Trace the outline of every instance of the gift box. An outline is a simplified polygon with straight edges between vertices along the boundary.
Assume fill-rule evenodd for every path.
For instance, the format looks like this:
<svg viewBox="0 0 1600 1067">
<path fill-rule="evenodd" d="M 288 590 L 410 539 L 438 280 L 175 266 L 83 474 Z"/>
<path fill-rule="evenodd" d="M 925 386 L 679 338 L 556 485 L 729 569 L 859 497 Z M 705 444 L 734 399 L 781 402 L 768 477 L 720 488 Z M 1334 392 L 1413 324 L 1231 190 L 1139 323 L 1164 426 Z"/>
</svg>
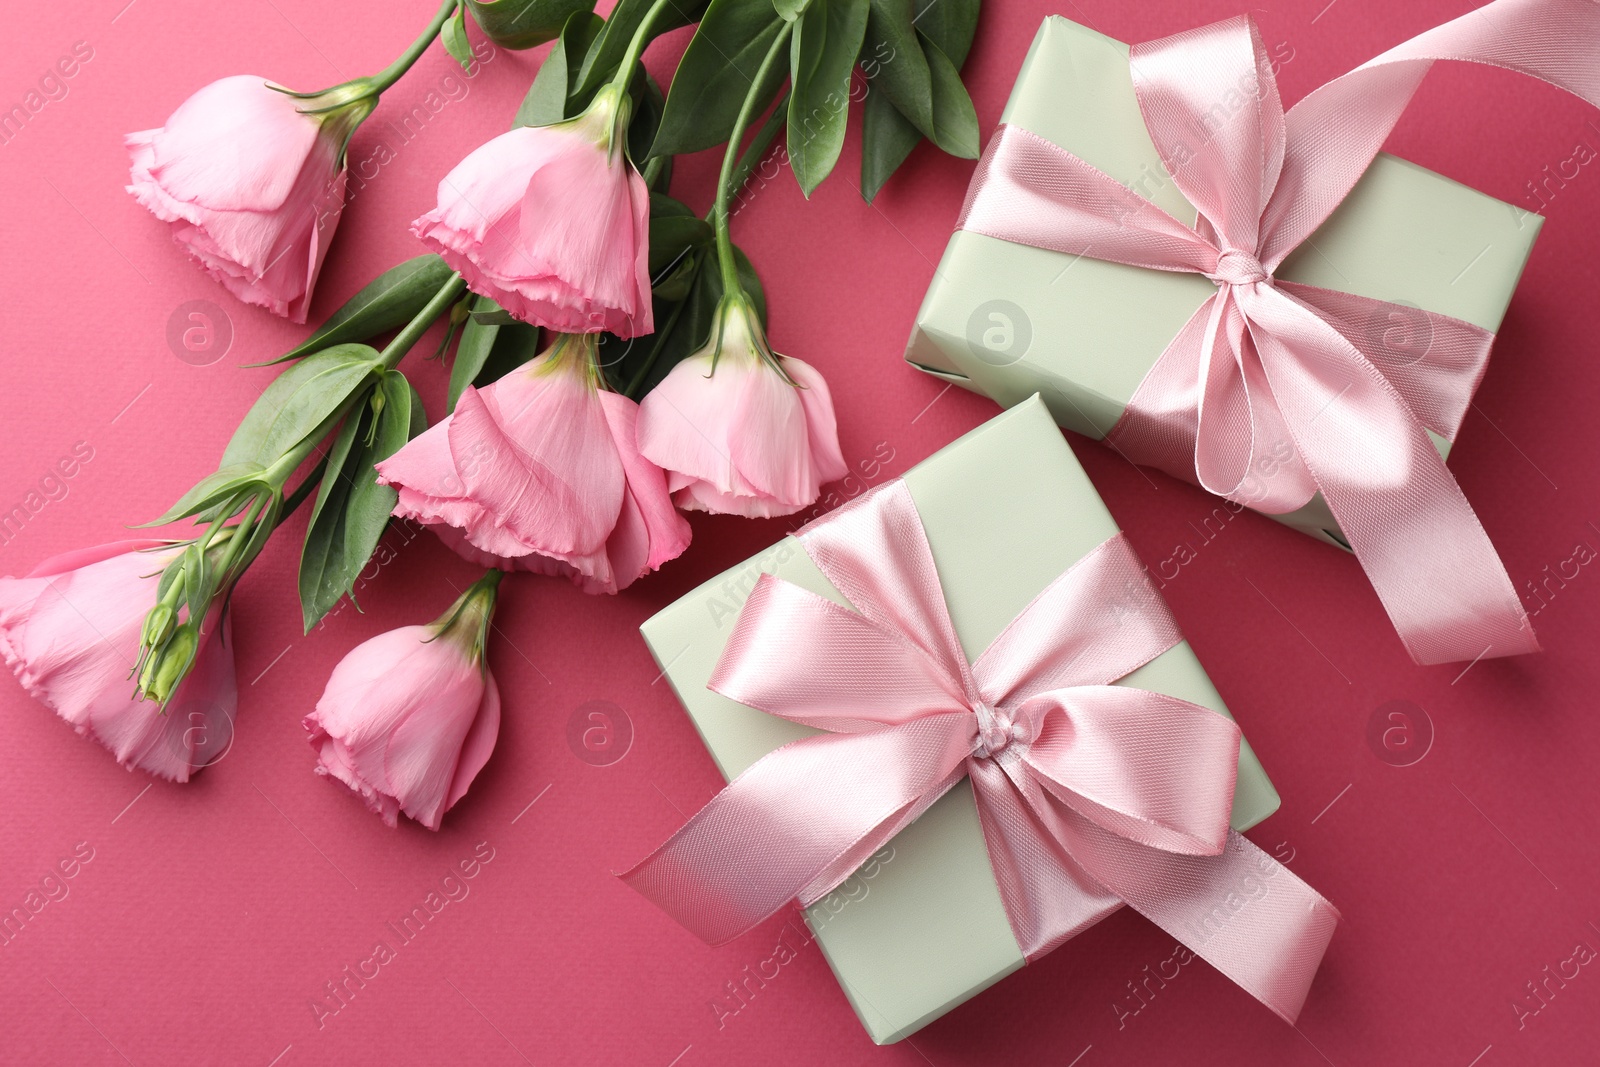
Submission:
<svg viewBox="0 0 1600 1067">
<path fill-rule="evenodd" d="M 1197 274 L 1150 270 L 1018 244 L 959 229 L 952 236 L 918 314 L 905 356 L 912 366 L 1011 406 L 1039 392 L 1060 425 L 1099 440 L 1118 422 L 1140 383 L 1184 324 L 1217 291 L 1213 282 Z M 1399 304 L 1365 325 L 1368 343 L 1404 359 L 1428 351 L 1430 311 L 1492 330 L 1497 329 L 1544 219 L 1397 157 L 1380 153 L 1346 199 L 1274 273 L 1277 278 Z M 1197 213 L 1171 180 L 1147 131 L 1134 91 L 1127 45 L 1056 15 L 1042 22 L 1001 119 L 1062 147 L 1188 225 Z M 1272 517 L 1325 541 L 1348 548 L 1320 495 L 1300 510 Z M 1223 112 L 1254 104 L 1252 84 L 1218 102 Z M 1266 49 L 1273 71 L 1294 57 L 1286 42 Z M 1451 442 L 1429 430 L 1442 455 Z"/>
<path fill-rule="evenodd" d="M 997 888 L 970 785 L 963 779 L 832 893 L 806 910 L 807 923 L 866 1030 L 879 1044 L 900 1040 L 1025 964 Z M 1058 575 L 1119 532 L 1040 399 L 1029 398 L 910 469 L 903 480 L 922 519 L 957 638 L 973 659 Z M 789 537 L 681 598 L 642 625 L 642 634 L 724 777 L 731 780 L 774 749 L 817 731 L 737 703 L 706 688 L 746 600 L 766 572 L 842 604 L 848 604 L 793 537 Z M 1229 714 L 1188 644 L 1178 643 L 1120 681 L 1121 685 L 1155 691 Z M 1231 821 L 1235 830 L 1252 827 L 1278 808 L 1279 797 L 1247 743 L 1241 743 Z"/>
</svg>

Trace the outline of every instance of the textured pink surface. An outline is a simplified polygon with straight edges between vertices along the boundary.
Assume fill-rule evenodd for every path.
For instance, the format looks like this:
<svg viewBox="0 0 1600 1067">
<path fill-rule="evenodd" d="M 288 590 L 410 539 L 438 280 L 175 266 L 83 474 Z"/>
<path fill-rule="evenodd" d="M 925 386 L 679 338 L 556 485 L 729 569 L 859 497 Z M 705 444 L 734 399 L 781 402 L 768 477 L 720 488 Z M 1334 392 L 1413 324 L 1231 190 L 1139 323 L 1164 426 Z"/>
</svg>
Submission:
<svg viewBox="0 0 1600 1067">
<path fill-rule="evenodd" d="M 0 700 L 0 909 L 47 902 L 0 952 L 0 1061 L 31 1064 L 204 1063 L 992 1064 L 1560 1064 L 1593 1062 L 1600 1035 L 1600 892 L 1596 872 L 1596 637 L 1600 635 L 1600 478 L 1595 475 L 1595 340 L 1583 320 L 1597 287 L 1600 122 L 1575 100 L 1500 72 L 1441 67 L 1389 144 L 1396 152 L 1529 208 L 1528 182 L 1554 173 L 1544 231 L 1450 465 L 1528 595 L 1546 652 L 1472 666 L 1412 667 L 1352 560 L 1250 513 L 1218 521 L 1200 491 L 1136 471 L 1089 442 L 1073 443 L 1240 721 L 1285 798 L 1282 810 L 1252 834 L 1345 913 L 1296 1033 L 1198 961 L 1178 968 L 1169 938 L 1124 912 L 894 1048 L 871 1047 L 813 945 L 718 1020 L 724 984 L 771 957 L 784 920 L 721 949 L 707 949 L 610 876 L 643 856 L 721 783 L 636 633 L 636 624 L 686 589 L 776 539 L 785 523 L 697 517 L 687 554 L 615 599 L 588 597 L 558 579 L 509 579 L 491 655 L 507 701 L 498 752 L 441 833 L 384 827 L 352 796 L 317 776 L 299 724 L 340 655 L 379 630 L 432 618 L 476 573 L 426 536 L 391 534 L 359 613 L 346 607 L 309 639 L 299 636 L 292 537 L 267 549 L 234 604 L 242 699 L 234 748 L 185 788 L 127 774 L 6 679 Z M 20 103 L 80 40 L 94 53 L 0 150 L 5 221 L 1 508 L 39 506 L 0 546 L 0 572 L 22 573 L 53 553 L 118 537 L 211 467 L 232 425 L 273 372 L 238 368 L 284 349 L 305 331 L 237 303 L 199 272 L 127 193 L 123 132 L 151 127 L 205 81 L 244 71 L 311 88 L 379 68 L 402 47 L 433 5 L 258 4 L 93 0 L 27 8 L 0 42 L 0 104 Z M 899 351 L 958 208 L 971 165 L 923 149 L 871 207 L 858 200 L 854 134 L 839 172 L 807 205 L 787 175 L 756 192 L 734 226 L 768 281 L 775 345 L 817 364 L 835 390 L 845 457 L 876 480 L 894 475 L 992 413 L 992 404 L 906 370 Z M 507 124 L 539 55 L 498 54 L 461 95 L 438 48 L 389 94 L 352 146 L 371 178 L 354 190 L 311 315 L 319 319 L 374 272 L 418 251 L 406 228 L 449 166 Z M 1287 100 L 1464 6 L 1313 0 L 1259 11 L 1264 38 L 1294 48 L 1280 78 Z M 1046 3 L 990 2 L 967 70 L 982 124 L 992 126 Z M 1143 40 L 1237 13 L 1237 3 L 1086 3 L 1063 12 L 1124 40 Z M 174 357 L 168 317 L 195 299 L 224 308 L 233 335 L 227 352 Z M 1431 723 L 1431 748 L 1403 768 L 1369 737 L 1369 721 L 1399 707 Z M 576 741 L 599 700 L 630 747 L 607 766 Z M 684 160 L 676 192 L 703 207 L 715 159 Z M 390 926 L 432 894 L 439 911 L 406 942 Z M 414 378 L 437 416 L 447 371 L 417 363 Z M 329 982 L 343 982 L 345 1000 L 314 1011 Z M 1128 982 L 1174 976 L 1134 1000 Z M 390 126 L 419 105 L 404 139 Z"/>
</svg>

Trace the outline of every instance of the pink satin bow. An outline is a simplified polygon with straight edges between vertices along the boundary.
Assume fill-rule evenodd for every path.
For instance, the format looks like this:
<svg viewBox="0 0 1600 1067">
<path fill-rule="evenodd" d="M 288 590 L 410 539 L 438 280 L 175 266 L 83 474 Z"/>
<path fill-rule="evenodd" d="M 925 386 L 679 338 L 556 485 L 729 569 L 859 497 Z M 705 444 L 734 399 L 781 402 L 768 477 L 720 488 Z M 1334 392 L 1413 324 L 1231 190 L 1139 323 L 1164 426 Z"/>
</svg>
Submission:
<svg viewBox="0 0 1600 1067">
<path fill-rule="evenodd" d="M 1600 105 L 1600 6 L 1588 0 L 1498 0 L 1412 39 L 1312 92 L 1285 115 L 1267 55 L 1252 18 L 1240 17 L 1132 48 L 1130 62 L 1137 97 L 1151 138 L 1178 188 L 1199 212 L 1191 229 L 1074 155 L 1024 130 L 1003 125 L 984 152 L 958 226 L 1004 240 L 1146 268 L 1201 273 L 1219 287 L 1166 348 L 1107 437 L 1125 455 L 1267 513 L 1294 512 L 1320 491 L 1417 663 L 1434 663 L 1536 651 L 1537 640 L 1503 564 L 1424 428 L 1453 439 L 1486 364 L 1492 333 L 1443 315 L 1428 315 L 1432 341 L 1423 355 L 1375 350 L 1372 326 L 1416 311 L 1377 300 L 1276 280 L 1272 272 L 1327 218 L 1361 177 L 1436 59 L 1475 61 L 1522 71 Z"/>
<path fill-rule="evenodd" d="M 797 899 L 805 906 L 824 896 L 963 777 L 970 776 L 995 881 L 1022 954 L 1034 960 L 1127 902 L 1286 1019 L 1295 1020 L 1339 915 L 1329 902 L 1229 827 L 1240 742 L 1238 727 L 1222 714 L 1165 695 L 1112 684 L 1181 641 L 1177 626 L 1120 533 L 1057 577 L 972 664 L 956 636 L 923 527 L 905 483 L 895 480 L 807 526 L 796 535 L 806 552 L 855 610 L 764 574 L 746 603 L 709 686 L 740 703 L 825 731 L 765 755 L 623 879 L 709 943 L 722 944 Z"/>
</svg>

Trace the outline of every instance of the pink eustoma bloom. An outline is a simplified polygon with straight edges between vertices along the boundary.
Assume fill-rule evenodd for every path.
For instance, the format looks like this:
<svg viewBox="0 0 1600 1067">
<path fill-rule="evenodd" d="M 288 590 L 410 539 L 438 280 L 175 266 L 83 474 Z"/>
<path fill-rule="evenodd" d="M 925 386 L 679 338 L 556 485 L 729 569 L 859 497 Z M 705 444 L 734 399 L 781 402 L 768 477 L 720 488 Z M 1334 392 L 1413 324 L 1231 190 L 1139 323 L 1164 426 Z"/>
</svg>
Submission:
<svg viewBox="0 0 1600 1067">
<path fill-rule="evenodd" d="M 748 298 L 740 294 L 723 300 L 708 345 L 675 366 L 641 403 L 638 424 L 639 452 L 666 471 L 676 505 L 684 509 L 756 517 L 788 515 L 816 503 L 821 486 L 846 475 L 830 392 L 822 375 L 804 361 L 772 352 Z"/>
<path fill-rule="evenodd" d="M 521 320 L 565 333 L 610 332 L 625 339 L 654 332 L 648 264 L 649 193 L 642 177 L 627 158 L 622 144 L 627 102 L 608 86 L 580 117 L 549 126 L 516 128 L 491 140 L 467 156 L 439 183 L 436 207 L 413 222 L 413 232 L 465 278 L 471 290 L 488 297 Z"/>
<path fill-rule="evenodd" d="M 238 693 L 226 622 L 219 633 L 213 619 L 203 629 L 193 668 L 163 708 L 154 701 L 139 699 L 131 672 L 138 658 L 144 618 L 156 604 L 159 573 L 178 553 L 162 540 L 121 541 L 53 557 L 22 578 L 0 577 L 0 654 L 27 691 L 75 728 L 108 748 L 120 764 L 178 782 L 187 782 L 195 771 L 221 757 L 231 742 Z"/>
<path fill-rule="evenodd" d="M 435 624 L 408 626 L 380 634 L 356 647 L 336 666 L 313 713 L 302 721 L 318 757 L 317 772 L 345 783 L 391 826 L 397 826 L 400 811 L 432 830 L 439 830 L 444 813 L 462 798 L 493 752 L 501 722 L 501 699 L 495 680 L 483 662 L 483 642 L 499 573 L 473 587 Z"/>
<path fill-rule="evenodd" d="M 603 387 L 591 335 L 560 335 L 545 353 L 481 390 L 465 389 L 454 412 L 377 466 L 380 481 L 399 490 L 395 514 L 432 526 L 443 540 L 465 558 L 487 565 L 565 576 L 589 593 L 614 593 L 683 552 L 690 540 L 689 524 L 674 510 L 663 471 L 640 456 L 635 443 L 637 404 Z"/>
<path fill-rule="evenodd" d="M 336 89 L 319 97 L 297 98 L 273 89 L 260 77 L 239 75 L 208 84 L 180 105 L 164 127 L 126 135 L 132 161 L 130 193 L 159 219 L 171 223 L 173 239 L 240 300 L 304 324 L 315 283 L 344 204 L 346 179 L 344 149 L 349 135 L 374 105 L 365 97 L 341 102 Z M 317 115 L 305 110 L 332 108 Z"/>
</svg>

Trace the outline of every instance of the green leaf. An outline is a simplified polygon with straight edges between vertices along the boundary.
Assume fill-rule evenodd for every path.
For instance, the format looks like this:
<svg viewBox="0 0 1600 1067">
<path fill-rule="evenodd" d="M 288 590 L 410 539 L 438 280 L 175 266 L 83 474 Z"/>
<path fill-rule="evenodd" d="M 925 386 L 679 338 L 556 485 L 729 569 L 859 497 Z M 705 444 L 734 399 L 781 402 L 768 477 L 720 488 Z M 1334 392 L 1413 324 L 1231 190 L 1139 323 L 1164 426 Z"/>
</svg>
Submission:
<svg viewBox="0 0 1600 1067">
<path fill-rule="evenodd" d="M 414 391 L 401 372 L 389 370 L 370 390 L 358 411 L 345 420 L 330 450 L 327 467 L 311 517 L 301 561 L 299 587 L 305 628 L 307 632 L 347 593 L 353 597 L 352 588 L 386 528 L 398 496 L 394 488 L 377 484 L 374 465 L 398 451 L 412 437 Z"/>
<path fill-rule="evenodd" d="M 588 97 L 616 72 L 627 50 L 632 37 L 641 24 L 654 0 L 618 0 L 606 21 L 603 29 L 585 55 L 575 81 L 575 94 L 581 99 Z M 670 30 L 698 21 L 710 0 L 680 0 L 668 7 L 652 24 L 649 34 L 651 40 Z"/>
<path fill-rule="evenodd" d="M 938 47 L 957 69 L 963 66 L 971 47 L 979 17 L 981 0 L 931 0 L 917 15 L 916 24 L 920 33 Z"/>
<path fill-rule="evenodd" d="M 264 469 L 263 465 L 253 462 L 239 462 L 223 466 L 194 485 L 163 515 L 136 528 L 156 527 L 215 508 L 220 508 L 238 495 L 246 487 L 259 482 Z"/>
<path fill-rule="evenodd" d="M 664 280 L 664 272 L 676 273 L 687 252 L 693 248 L 711 243 L 714 239 L 714 232 L 710 225 L 680 201 L 661 193 L 652 193 L 650 198 L 649 269 L 653 286 Z"/>
<path fill-rule="evenodd" d="M 928 63 L 917 35 L 914 0 L 869 0 L 870 10 L 860 63 L 870 83 L 870 91 L 881 91 L 912 124 L 925 135 L 933 136 L 933 85 Z"/>
<path fill-rule="evenodd" d="M 784 21 L 793 22 L 802 15 L 810 0 L 772 0 L 772 6 L 776 12 Z"/>
<path fill-rule="evenodd" d="M 407 324 L 440 289 L 454 272 L 438 255 L 428 253 L 407 261 L 384 272 L 347 301 L 310 337 L 273 363 L 298 359 L 318 350 L 353 341 L 363 341 Z"/>
<path fill-rule="evenodd" d="M 665 97 L 659 85 L 644 67 L 641 61 L 635 77 L 629 83 L 630 95 L 632 102 L 632 114 L 626 135 L 626 141 L 630 158 L 637 160 L 644 160 L 658 131 L 664 111 Z"/>
<path fill-rule="evenodd" d="M 978 133 L 975 114 L 964 86 L 951 70 L 960 67 L 969 52 L 978 19 L 980 0 L 935 0 L 917 15 L 919 47 L 929 68 L 932 91 L 933 132 L 938 143 L 947 151 L 970 158 L 977 153 Z M 924 133 L 891 102 L 887 92 L 869 92 L 865 102 L 863 122 L 862 195 L 869 203 L 888 179 L 909 155 Z M 878 89 L 877 76 L 894 67 L 894 58 L 868 54 L 873 48 L 870 28 L 862 65 Z"/>
<path fill-rule="evenodd" d="M 501 324 L 488 322 L 478 317 L 478 310 L 498 310 L 498 305 L 487 297 L 477 296 L 474 303 L 474 313 L 464 325 L 452 365 L 449 385 L 447 410 L 453 411 L 461 394 L 483 369 L 501 328 Z"/>
<path fill-rule="evenodd" d="M 933 41 L 923 38 L 924 50 L 932 76 L 934 129 L 931 137 L 944 151 L 960 158 L 976 159 L 980 153 L 980 135 L 975 109 L 955 65 Z"/>
<path fill-rule="evenodd" d="M 441 40 L 447 52 L 466 71 L 475 62 L 465 24 L 465 7 L 459 3 L 454 13 L 444 24 L 441 29 Z"/>
<path fill-rule="evenodd" d="M 569 118 L 568 101 L 579 63 L 604 25 L 603 19 L 587 10 L 579 10 L 572 13 L 561 30 L 559 42 L 554 46 L 541 65 L 533 83 L 513 121 L 513 127 L 548 125 Z"/>
<path fill-rule="evenodd" d="M 527 49 L 557 37 L 574 15 L 591 13 L 595 0 L 466 0 L 466 6 L 487 37 L 499 45 L 515 50 Z"/>
<path fill-rule="evenodd" d="M 727 141 L 741 107 L 764 58 L 783 25 L 770 0 L 712 0 L 674 75 L 660 129 L 648 152 L 652 156 L 699 151 Z M 759 87 L 757 114 L 767 106 L 787 72 L 775 63 L 766 85 Z"/>
<path fill-rule="evenodd" d="M 922 134 L 889 100 L 884 93 L 869 92 L 864 103 L 862 137 L 861 194 L 870 204 L 887 180 L 899 167 L 923 138 Z"/>
<path fill-rule="evenodd" d="M 497 380 L 506 374 L 536 357 L 540 350 L 541 328 L 525 323 L 519 322 L 509 326 L 501 327 L 487 359 L 472 382 L 474 387 L 481 388 Z"/>
<path fill-rule="evenodd" d="M 316 353 L 291 366 L 266 388 L 242 421 L 224 453 L 221 468 L 252 463 L 266 469 L 316 431 L 349 400 L 352 394 L 361 390 L 380 365 L 378 352 L 365 344 L 342 344 Z"/>
<path fill-rule="evenodd" d="M 696 258 L 693 254 L 685 254 L 663 273 L 652 277 L 652 297 L 671 303 L 675 303 L 687 298 L 692 288 L 697 271 Z"/>
<path fill-rule="evenodd" d="M 868 0 L 811 0 L 796 24 L 791 50 L 792 93 L 789 106 L 788 133 L 789 156 L 797 180 L 806 197 L 830 174 L 842 150 L 848 117 L 851 73 L 863 42 L 869 6 Z"/>
<path fill-rule="evenodd" d="M 714 238 L 713 229 L 709 223 L 697 217 L 667 216 L 652 216 L 649 226 L 649 269 L 652 280 L 676 264 L 690 248 L 710 243 Z"/>
<path fill-rule="evenodd" d="M 408 433 L 408 438 L 413 440 L 428 429 L 427 416 L 419 395 L 414 386 L 410 386 L 410 423 Z"/>
</svg>

